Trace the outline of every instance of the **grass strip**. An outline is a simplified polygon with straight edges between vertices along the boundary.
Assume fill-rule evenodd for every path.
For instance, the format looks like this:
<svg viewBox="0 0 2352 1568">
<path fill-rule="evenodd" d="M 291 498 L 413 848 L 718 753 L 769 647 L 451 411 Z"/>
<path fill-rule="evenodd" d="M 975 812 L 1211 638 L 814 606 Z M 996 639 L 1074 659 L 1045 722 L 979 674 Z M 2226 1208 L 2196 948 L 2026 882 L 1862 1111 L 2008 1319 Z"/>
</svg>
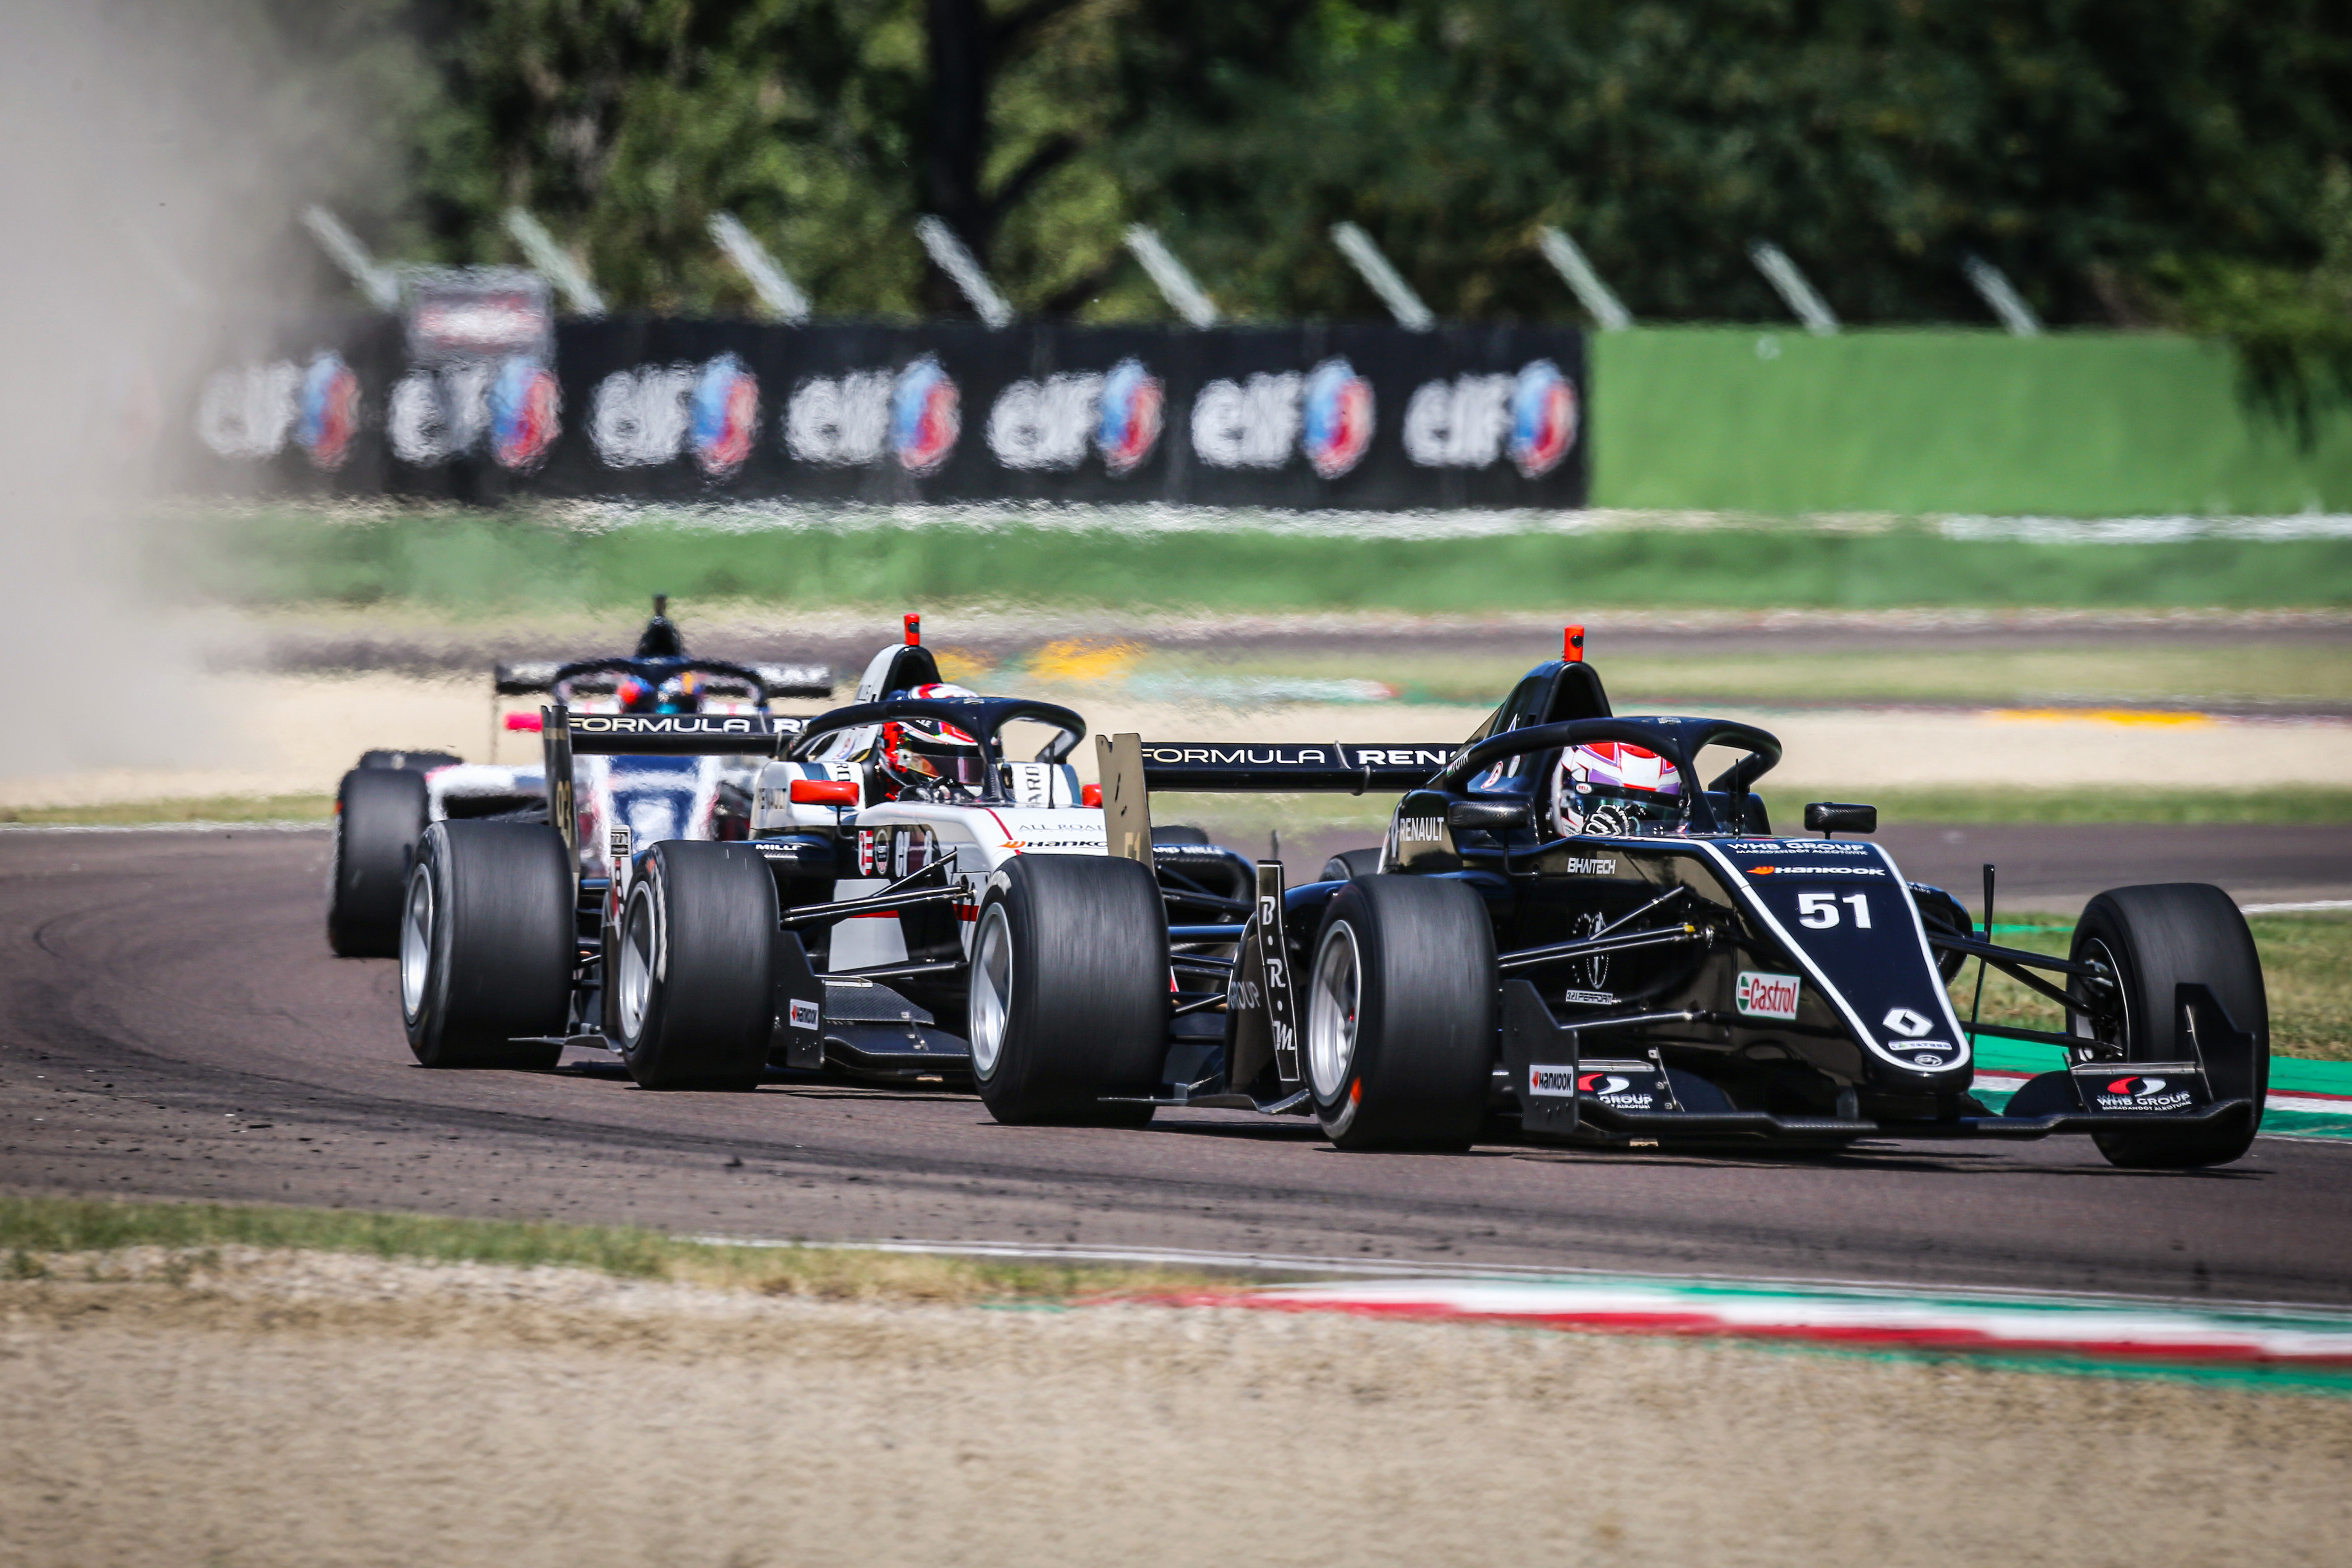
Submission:
<svg viewBox="0 0 2352 1568">
<path fill-rule="evenodd" d="M 184 1204 L 0 1194 L 0 1277 L 43 1279 L 53 1255 L 101 1253 L 143 1246 L 200 1255 L 225 1247 L 348 1253 L 410 1262 L 583 1268 L 626 1279 L 654 1279 L 808 1299 L 957 1304 L 1055 1302 L 1107 1293 L 1145 1293 L 1233 1285 L 1232 1278 L 1205 1271 L 1058 1262 L 985 1259 L 829 1247 L 722 1246 L 685 1240 L 647 1229 L 293 1207 Z"/>
<path fill-rule="evenodd" d="M 1882 826 L 2095 825 L 2099 824 L 2309 826 L 2352 825 L 2352 791 L 2311 787 L 2230 790 L 2097 789 L 2062 792 L 2004 788 L 1877 789 L 1825 787 L 1761 792 L 1779 831 L 1800 832 L 1804 804 L 1817 799 L 1875 804 Z M 1229 795 L 1169 793 L 1151 797 L 1154 822 L 1196 824 L 1255 854 L 1270 828 L 1289 836 L 1345 830 L 1380 836 L 1399 795 Z"/>
<path fill-rule="evenodd" d="M 2183 790 L 2111 788 L 2059 792 L 2008 788 L 1860 789 L 1766 793 L 1775 824 L 1784 831 L 1796 831 L 1808 799 L 1855 800 L 1878 805 L 1881 824 L 2088 826 L 2097 824 L 2323 826 L 2352 824 L 2352 790 L 2292 786 L 2242 790 Z"/>
<path fill-rule="evenodd" d="M 2270 1013 L 2272 1050 L 2275 1056 L 2330 1061 L 2352 1061 L 2352 914 L 2323 913 L 2252 916 L 2248 920 L 2263 966 Z M 1987 973 L 1981 1022 L 1990 1027 L 2010 1025 L 2059 1032 L 2066 1026 L 2058 1007 L 1998 971 Z M 2070 948 L 2074 921 L 2066 917 L 2012 910 L 1999 926 L 2003 943 L 2025 950 L 2063 956 Z M 1976 965 L 1964 966 L 1951 992 L 1961 1019 L 1967 1020 L 1975 985 Z"/>
<path fill-rule="evenodd" d="M 335 798 L 330 795 L 290 795 L 261 797 L 220 796 L 53 805 L 0 807 L 0 824 L 43 826 L 136 826 L 185 822 L 237 823 L 326 820 L 331 816 Z"/>
<path fill-rule="evenodd" d="M 1012 598 L 1041 605 L 1213 606 L 1229 611 L 1378 608 L 1423 613 L 1638 606 L 2316 606 L 2352 604 L 2352 541 L 2314 540 L 2259 543 L 2221 540 L 2125 545 L 1954 541 L 1916 525 L 1866 532 L 1747 528 L 1502 531 L 1473 537 L 1335 536 L 1319 529 L 1192 532 L 1077 526 L 863 523 L 843 527 L 726 528 L 648 517 L 602 530 L 563 526 L 552 512 L 385 509 L 359 517 L 288 507 L 198 511 L 160 529 L 146 559 L 159 588 L 238 605 L 404 603 L 460 610 L 508 605 L 637 605 L 655 588 L 693 599 L 751 598 L 780 605 L 947 605 Z"/>
</svg>

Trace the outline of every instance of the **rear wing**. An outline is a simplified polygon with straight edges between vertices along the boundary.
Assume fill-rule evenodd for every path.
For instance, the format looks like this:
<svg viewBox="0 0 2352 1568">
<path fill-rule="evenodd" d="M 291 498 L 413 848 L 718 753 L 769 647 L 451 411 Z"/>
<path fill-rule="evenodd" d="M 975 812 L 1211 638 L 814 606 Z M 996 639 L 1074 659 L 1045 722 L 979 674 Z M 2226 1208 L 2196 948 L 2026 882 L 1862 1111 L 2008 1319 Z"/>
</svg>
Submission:
<svg viewBox="0 0 2352 1568">
<path fill-rule="evenodd" d="M 739 677 L 757 685 L 762 700 L 783 698 L 830 698 L 834 686 L 834 673 L 827 666 L 761 663 L 733 667 Z M 496 664 L 493 672 L 494 692 L 504 697 L 550 692 L 565 669 L 592 670 L 599 664 L 623 668 L 632 661 L 616 659 L 606 661 L 578 661 L 569 664 L 549 661 L 522 661 Z M 716 664 L 719 661 L 697 661 L 700 664 Z"/>
<path fill-rule="evenodd" d="M 1149 742 L 1137 738 L 1143 782 L 1146 790 L 1225 792 L 1402 792 L 1424 786 L 1461 749 L 1458 743 L 1288 744 Z"/>
<path fill-rule="evenodd" d="M 542 709 L 542 732 L 551 746 L 561 742 L 571 755 L 775 755 L 807 726 L 805 719 L 760 714 L 650 714 L 577 713 L 562 704 Z"/>
<path fill-rule="evenodd" d="M 578 865 L 577 823 L 572 761 L 575 755 L 723 755 L 775 756 L 807 726 L 804 719 L 767 715 L 576 713 L 562 703 L 541 709 L 541 734 L 550 815 Z"/>
<path fill-rule="evenodd" d="M 1106 830 L 1112 854 L 1150 863 L 1151 835 L 1148 796 L 1152 791 L 1401 793 L 1425 786 L 1463 748 L 1454 742 L 1361 744 L 1302 742 L 1278 744 L 1145 741 L 1134 733 L 1096 737 Z"/>
</svg>

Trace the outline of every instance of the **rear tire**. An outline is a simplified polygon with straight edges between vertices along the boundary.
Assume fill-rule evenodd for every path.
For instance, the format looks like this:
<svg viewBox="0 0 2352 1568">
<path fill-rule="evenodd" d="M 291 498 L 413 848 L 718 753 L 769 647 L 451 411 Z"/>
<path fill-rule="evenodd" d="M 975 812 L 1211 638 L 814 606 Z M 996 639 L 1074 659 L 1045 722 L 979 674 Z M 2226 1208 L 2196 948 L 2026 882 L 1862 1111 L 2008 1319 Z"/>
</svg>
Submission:
<svg viewBox="0 0 2352 1568">
<path fill-rule="evenodd" d="M 967 1034 L 979 1090 L 992 1117 L 1002 1123 L 1141 1126 L 1154 1114 L 1151 1104 L 1101 1104 L 1106 1095 L 1148 1099 L 1158 1091 L 1168 1047 L 1169 951 L 1164 907 L 1153 870 L 1142 862 L 1105 856 L 1018 856 L 992 876 L 974 931 Z"/>
<path fill-rule="evenodd" d="M 2242 1124 L 2209 1130 L 2154 1129 L 2096 1133 L 2094 1140 L 2109 1163 L 2123 1168 L 2188 1169 L 2227 1163 L 2246 1153 L 2258 1130 L 2269 1068 L 2267 1000 L 2259 958 L 2242 914 L 2224 891 L 2205 884 L 2158 884 L 2112 889 L 2091 900 L 2075 929 L 2071 955 L 2078 962 L 2093 957 L 2116 968 L 2122 991 L 2122 1017 L 2099 1023 L 2080 1013 L 2069 1017 L 2072 1033 L 2106 1037 L 2123 1045 L 2127 1062 L 2192 1060 L 2197 1054 L 2179 1022 L 2176 986 L 2185 982 L 2206 984 L 2250 1043 L 2200 1041 L 2210 1088 L 2215 1099 L 2252 1098 L 2256 1113 Z"/>
<path fill-rule="evenodd" d="M 1378 873 L 1382 852 L 1379 846 L 1341 851 L 1329 858 L 1322 868 L 1320 880 L 1353 880 L 1370 877 Z"/>
<path fill-rule="evenodd" d="M 576 947 L 572 867 L 564 842 L 551 826 L 508 823 L 443 822 L 426 828 L 408 879 L 401 924 L 400 971 L 403 1012 L 409 1043 L 418 1061 L 428 1068 L 550 1068 L 561 1057 L 561 1044 L 517 1043 L 517 1037 L 557 1037 L 567 1031 Z"/>
<path fill-rule="evenodd" d="M 427 786 L 421 773 L 364 767 L 345 773 L 338 787 L 331 865 L 327 927 L 331 950 L 342 957 L 393 957 L 398 954 L 407 875 L 429 816 Z"/>
<path fill-rule="evenodd" d="M 1382 874 L 1349 882 L 1333 896 L 1321 924 L 1306 979 L 1305 1038 L 1308 1083 L 1324 1132 L 1341 1149 L 1396 1147 L 1462 1150 L 1475 1142 L 1486 1106 L 1496 1047 L 1496 970 L 1491 922 L 1478 893 L 1459 880 Z"/>
<path fill-rule="evenodd" d="M 756 1088 L 765 1075 L 773 1022 L 772 953 L 780 921 L 774 879 L 758 852 L 735 844 L 672 840 L 655 845 L 627 898 L 606 964 L 609 1026 L 634 1079 L 646 1089 L 747 1091 Z"/>
</svg>

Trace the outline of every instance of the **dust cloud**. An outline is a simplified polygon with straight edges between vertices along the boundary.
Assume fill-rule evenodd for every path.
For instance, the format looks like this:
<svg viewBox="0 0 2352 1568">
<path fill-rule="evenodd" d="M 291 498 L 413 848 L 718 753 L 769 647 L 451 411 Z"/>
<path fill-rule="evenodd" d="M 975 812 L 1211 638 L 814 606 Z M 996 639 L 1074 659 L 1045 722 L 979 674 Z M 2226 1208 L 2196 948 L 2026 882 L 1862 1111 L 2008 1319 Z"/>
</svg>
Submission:
<svg viewBox="0 0 2352 1568">
<path fill-rule="evenodd" d="M 289 245 L 293 214 L 341 170 L 318 152 L 363 144 L 365 129 L 335 124 L 330 97 L 300 69 L 278 0 L 194 0 L 168 5 L 117 0 L 37 0 L 0 10 L 0 627 L 8 689 L 0 700 L 0 776 L 222 761 L 233 740 L 212 740 L 226 697 L 209 692 L 148 552 L 170 479 L 163 455 L 175 447 L 198 366 L 275 301 L 317 289 L 316 262 Z"/>
</svg>

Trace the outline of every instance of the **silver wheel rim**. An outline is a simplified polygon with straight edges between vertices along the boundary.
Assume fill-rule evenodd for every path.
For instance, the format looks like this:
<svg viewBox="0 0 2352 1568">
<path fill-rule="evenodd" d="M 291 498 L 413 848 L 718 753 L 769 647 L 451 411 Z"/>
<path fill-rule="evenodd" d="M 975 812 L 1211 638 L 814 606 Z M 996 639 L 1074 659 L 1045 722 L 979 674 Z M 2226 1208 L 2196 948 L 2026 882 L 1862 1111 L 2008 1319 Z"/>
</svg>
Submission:
<svg viewBox="0 0 2352 1568">
<path fill-rule="evenodd" d="M 1309 1076 L 1317 1095 L 1326 1102 L 1338 1099 L 1351 1068 L 1362 987 L 1360 954 L 1351 926 L 1343 921 L 1326 937 L 1317 960 L 1308 1004 L 1307 1037 Z"/>
<path fill-rule="evenodd" d="M 422 1015 L 429 979 L 433 944 L 434 900 L 430 872 L 421 865 L 411 875 L 402 917 L 399 945 L 400 984 L 404 1013 L 412 1021 Z"/>
<path fill-rule="evenodd" d="M 975 1074 L 983 1079 L 992 1075 L 1002 1054 L 1013 984 L 1013 959 L 1008 920 L 1003 903 L 995 903 L 983 913 L 974 938 L 969 1013 L 969 1043 Z"/>
<path fill-rule="evenodd" d="M 643 1030 L 656 963 L 655 918 L 650 892 L 642 886 L 632 893 L 625 912 L 621 933 L 616 993 L 617 1019 L 624 1041 L 635 1043 Z"/>
</svg>

